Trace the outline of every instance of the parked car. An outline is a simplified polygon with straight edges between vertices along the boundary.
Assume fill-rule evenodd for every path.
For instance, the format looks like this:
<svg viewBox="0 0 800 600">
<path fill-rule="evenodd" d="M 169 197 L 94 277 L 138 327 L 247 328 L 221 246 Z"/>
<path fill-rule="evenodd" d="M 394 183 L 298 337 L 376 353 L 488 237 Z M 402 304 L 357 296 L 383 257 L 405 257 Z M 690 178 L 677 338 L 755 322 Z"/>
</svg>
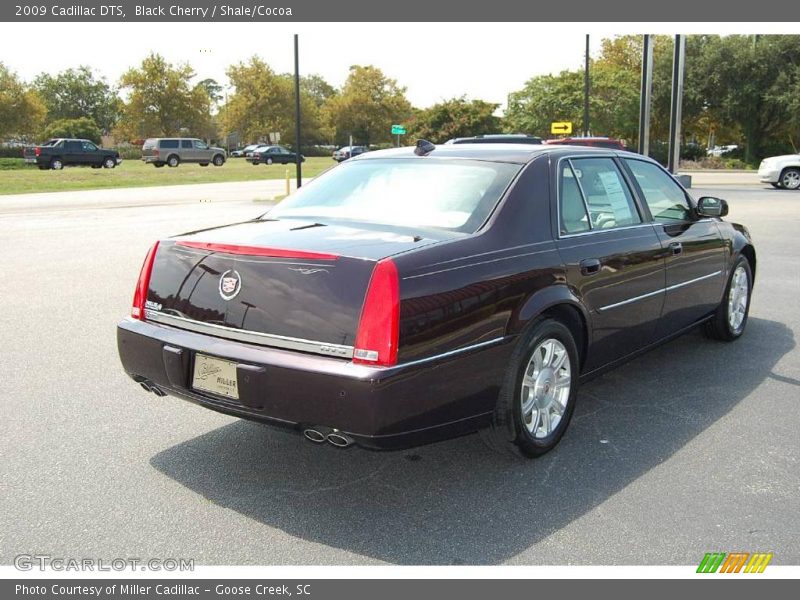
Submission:
<svg viewBox="0 0 800 600">
<path fill-rule="evenodd" d="M 234 150 L 230 152 L 230 158 L 236 158 L 245 157 L 248 152 L 252 152 L 262 144 L 252 144 L 240 149 Z"/>
<path fill-rule="evenodd" d="M 246 157 L 247 161 L 254 165 L 263 164 L 270 165 L 274 163 L 282 164 L 296 163 L 296 154 L 284 147 L 274 145 L 261 148 L 253 152 L 251 156 Z M 301 156 L 301 162 L 305 162 L 305 157 Z"/>
<path fill-rule="evenodd" d="M 50 169 L 59 170 L 66 166 L 90 166 L 94 168 L 114 168 L 122 162 L 118 151 L 100 147 L 89 140 L 84 139 L 56 138 L 36 146 L 25 147 L 23 151 L 24 161 L 29 164 L 35 164 L 42 170 Z"/>
<path fill-rule="evenodd" d="M 367 146 L 345 146 L 333 152 L 332 158 L 336 161 L 340 162 L 370 151 Z"/>
<path fill-rule="evenodd" d="M 265 143 L 259 143 L 253 148 L 245 153 L 245 158 L 252 157 L 255 152 L 267 149 L 271 146 L 271 144 Z"/>
<path fill-rule="evenodd" d="M 624 150 L 627 149 L 621 140 L 608 137 L 567 137 L 569 138 L 550 139 L 545 141 L 544 144 L 555 145 L 588 146 L 590 147 Z"/>
<path fill-rule="evenodd" d="M 796 190 L 800 189 L 800 154 L 791 154 L 765 158 L 761 163 L 758 171 L 759 181 L 766 183 L 770 183 L 774 188 L 783 189 Z"/>
<path fill-rule="evenodd" d="M 488 134 L 469 137 L 455 138 L 446 141 L 445 144 L 463 144 L 468 143 L 472 144 L 479 143 L 512 143 L 535 144 L 542 144 L 542 138 L 526 134 Z"/>
<path fill-rule="evenodd" d="M 715 146 L 707 150 L 707 156 L 714 157 L 721 157 L 733 151 L 738 149 L 738 145 L 729 145 Z"/>
<path fill-rule="evenodd" d="M 469 144 L 436 146 L 421 140 L 416 147 L 369 152 L 324 173 L 255 220 L 162 239 L 149 249 L 136 286 L 131 314 L 117 325 L 118 350 L 124 370 L 147 391 L 177 396 L 220 412 L 297 430 L 312 442 L 380 448 L 401 448 L 480 430 L 493 445 L 531 458 L 555 447 L 573 414 L 579 383 L 699 325 L 713 338 L 732 342 L 744 333 L 756 269 L 756 252 L 746 227 L 724 221 L 726 201 L 708 196 L 696 200 L 657 162 L 636 154 L 595 148 Z"/>
<path fill-rule="evenodd" d="M 224 165 L 226 158 L 225 149 L 210 146 L 205 142 L 196 138 L 148 138 L 142 146 L 142 159 L 145 163 L 152 164 L 156 167 L 162 167 L 166 165 L 170 167 L 176 167 L 182 163 L 198 163 L 202 166 L 213 164 L 218 167 Z"/>
</svg>

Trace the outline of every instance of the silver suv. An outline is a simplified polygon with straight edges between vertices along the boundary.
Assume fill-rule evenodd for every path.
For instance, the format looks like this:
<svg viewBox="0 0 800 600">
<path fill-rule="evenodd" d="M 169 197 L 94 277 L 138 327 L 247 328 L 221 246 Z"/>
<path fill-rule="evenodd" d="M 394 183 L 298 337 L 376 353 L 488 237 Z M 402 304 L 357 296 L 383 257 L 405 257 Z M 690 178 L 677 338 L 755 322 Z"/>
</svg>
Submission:
<svg viewBox="0 0 800 600">
<path fill-rule="evenodd" d="M 177 167 L 181 162 L 198 163 L 202 166 L 208 166 L 211 162 L 216 166 L 222 166 L 226 159 L 225 149 L 210 146 L 200 139 L 192 138 L 148 138 L 142 146 L 142 160 L 146 163 L 151 163 L 156 167 L 162 167 L 166 164 L 171 167 Z"/>
</svg>

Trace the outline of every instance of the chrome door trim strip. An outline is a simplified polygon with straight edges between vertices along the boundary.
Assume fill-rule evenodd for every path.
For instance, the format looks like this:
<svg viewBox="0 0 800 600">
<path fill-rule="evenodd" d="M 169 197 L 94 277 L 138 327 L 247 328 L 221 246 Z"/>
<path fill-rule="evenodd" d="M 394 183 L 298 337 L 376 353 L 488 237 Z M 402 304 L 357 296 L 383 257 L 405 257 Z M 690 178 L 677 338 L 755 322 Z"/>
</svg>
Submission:
<svg viewBox="0 0 800 600">
<path fill-rule="evenodd" d="M 598 311 L 605 311 L 625 305 L 676 289 L 699 282 L 700 281 L 714 277 L 722 273 L 723 271 L 719 270 L 714 272 L 683 282 L 666 287 L 662 289 L 651 292 L 598 308 Z"/>
<path fill-rule="evenodd" d="M 505 340 L 505 337 L 499 337 L 487 341 L 481 342 L 442 353 L 432 356 L 402 363 L 390 368 L 404 368 L 410 366 L 421 364 L 449 357 L 473 350 L 497 344 Z"/>
<path fill-rule="evenodd" d="M 145 316 L 147 320 L 173 326 L 177 328 L 247 343 L 312 353 L 327 356 L 350 359 L 353 357 L 354 350 L 352 346 L 341 345 L 246 330 L 235 329 L 225 326 L 197 321 L 157 311 L 146 309 Z"/>
<path fill-rule="evenodd" d="M 715 272 L 683 282 L 666 287 L 664 291 L 669 291 L 692 284 L 709 278 L 714 277 L 722 273 L 722 271 L 720 270 L 715 271 Z"/>
<path fill-rule="evenodd" d="M 608 305 L 597 308 L 600 312 L 605 311 L 645 299 L 656 295 L 666 293 L 664 288 L 658 290 L 634 297 L 615 303 Z"/>
</svg>

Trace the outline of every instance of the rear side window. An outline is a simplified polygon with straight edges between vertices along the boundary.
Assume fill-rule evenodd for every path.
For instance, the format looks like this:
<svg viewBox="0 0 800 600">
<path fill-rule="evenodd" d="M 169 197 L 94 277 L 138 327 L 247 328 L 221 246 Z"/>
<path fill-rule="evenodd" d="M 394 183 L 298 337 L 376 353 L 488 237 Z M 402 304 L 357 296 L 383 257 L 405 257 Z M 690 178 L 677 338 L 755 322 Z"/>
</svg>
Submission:
<svg viewBox="0 0 800 600">
<path fill-rule="evenodd" d="M 82 146 L 81 142 L 77 141 L 69 141 L 67 142 L 66 143 L 66 150 L 69 151 L 80 151 L 82 150 Z"/>
<path fill-rule="evenodd" d="M 634 225 L 642 222 L 630 190 L 614 160 L 610 158 L 571 159 L 571 167 L 588 210 L 591 229 L 606 229 Z"/>
<path fill-rule="evenodd" d="M 569 161 L 564 161 L 561 166 L 560 185 L 560 204 L 559 208 L 560 220 L 560 229 L 562 234 L 571 234 L 589 231 L 590 227 L 587 209 L 576 177 Z"/>
<path fill-rule="evenodd" d="M 181 148 L 184 149 L 192 149 L 193 145 L 192 141 L 190 140 L 181 140 Z"/>
<path fill-rule="evenodd" d="M 169 149 L 177 149 L 179 146 L 179 140 L 172 139 L 174 140 L 162 140 L 160 144 L 161 149 L 162 148 Z"/>
<path fill-rule="evenodd" d="M 633 159 L 625 159 L 643 193 L 645 201 L 655 221 L 667 224 L 689 220 L 691 215 L 690 208 L 685 192 L 662 168 L 652 163 Z"/>
</svg>

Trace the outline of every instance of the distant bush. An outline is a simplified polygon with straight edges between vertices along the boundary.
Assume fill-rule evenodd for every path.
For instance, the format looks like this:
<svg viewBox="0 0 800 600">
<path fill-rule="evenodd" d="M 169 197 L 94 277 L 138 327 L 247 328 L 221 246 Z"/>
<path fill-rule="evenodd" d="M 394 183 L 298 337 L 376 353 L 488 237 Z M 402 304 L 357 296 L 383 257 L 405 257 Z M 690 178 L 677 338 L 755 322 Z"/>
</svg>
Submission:
<svg viewBox="0 0 800 600">
<path fill-rule="evenodd" d="M 28 166 L 22 158 L 0 158 L 0 170 L 13 170 L 26 168 Z"/>
<path fill-rule="evenodd" d="M 75 119 L 60 119 L 49 124 L 44 131 L 44 137 L 49 138 L 72 138 L 87 139 L 97 144 L 101 142 L 102 133 L 100 129 L 92 119 L 87 117 L 83 117 Z"/>
<path fill-rule="evenodd" d="M 142 155 L 141 148 L 140 146 L 125 145 L 113 148 L 118 151 L 122 159 L 129 160 L 137 160 L 141 159 Z"/>
<path fill-rule="evenodd" d="M 15 158 L 22 159 L 23 155 L 23 147 L 19 146 L 0 146 L 0 158 Z"/>
<path fill-rule="evenodd" d="M 682 160 L 680 164 L 680 169 L 685 170 L 714 169 L 747 169 L 751 167 L 741 159 L 724 157 L 704 157 L 697 160 L 686 161 Z"/>
</svg>

